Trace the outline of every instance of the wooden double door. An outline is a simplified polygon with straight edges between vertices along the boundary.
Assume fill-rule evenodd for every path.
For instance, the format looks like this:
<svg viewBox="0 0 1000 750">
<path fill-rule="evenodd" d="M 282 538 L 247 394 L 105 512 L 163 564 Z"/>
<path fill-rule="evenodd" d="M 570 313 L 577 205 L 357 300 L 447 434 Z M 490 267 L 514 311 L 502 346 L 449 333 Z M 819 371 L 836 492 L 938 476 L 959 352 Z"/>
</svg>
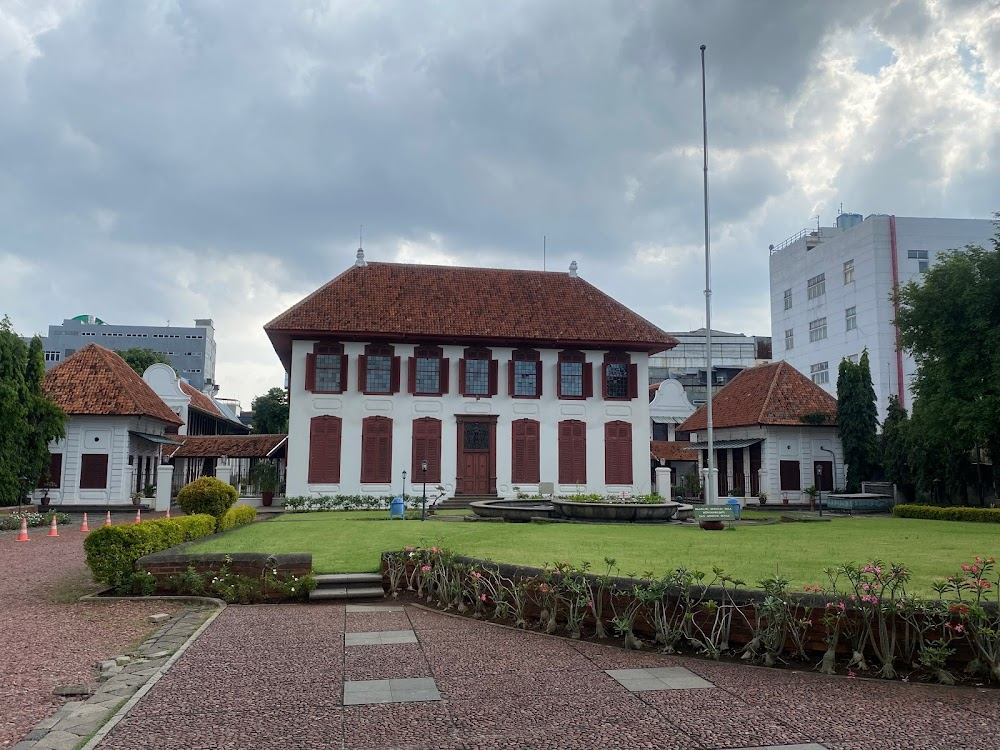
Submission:
<svg viewBox="0 0 1000 750">
<path fill-rule="evenodd" d="M 487 495 L 496 493 L 496 416 L 466 416 L 458 416 L 457 445 L 458 453 L 456 491 L 457 495 Z"/>
</svg>

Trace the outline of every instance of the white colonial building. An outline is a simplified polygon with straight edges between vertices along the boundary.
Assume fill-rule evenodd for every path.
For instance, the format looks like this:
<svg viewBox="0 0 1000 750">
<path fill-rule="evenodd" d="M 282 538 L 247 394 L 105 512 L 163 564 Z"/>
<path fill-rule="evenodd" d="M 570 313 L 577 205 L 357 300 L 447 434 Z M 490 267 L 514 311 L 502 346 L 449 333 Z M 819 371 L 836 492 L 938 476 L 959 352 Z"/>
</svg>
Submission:
<svg viewBox="0 0 1000 750">
<path fill-rule="evenodd" d="M 670 348 L 676 340 L 577 276 L 575 263 L 567 273 L 375 263 L 367 263 L 359 250 L 357 264 L 264 326 L 289 379 L 290 413 L 286 494 L 400 494 L 407 473 L 407 492 L 442 485 L 449 495 L 470 497 L 485 495 L 512 496 L 517 492 L 649 493 L 649 407 L 646 385 L 648 354 Z"/>
<path fill-rule="evenodd" d="M 889 215 L 871 215 L 863 220 L 859 214 L 841 214 L 835 226 L 802 231 L 775 247 L 770 248 L 770 283 L 773 359 L 787 361 L 831 394 L 836 394 L 837 370 L 842 359 L 858 360 L 863 349 L 868 348 L 880 419 L 884 419 L 889 395 L 897 395 L 905 408 L 912 408 L 911 383 L 917 369 L 912 357 L 899 349 L 892 293 L 912 280 L 918 280 L 935 262 L 939 253 L 971 244 L 987 246 L 997 227 L 991 220 L 894 217 Z"/>
</svg>

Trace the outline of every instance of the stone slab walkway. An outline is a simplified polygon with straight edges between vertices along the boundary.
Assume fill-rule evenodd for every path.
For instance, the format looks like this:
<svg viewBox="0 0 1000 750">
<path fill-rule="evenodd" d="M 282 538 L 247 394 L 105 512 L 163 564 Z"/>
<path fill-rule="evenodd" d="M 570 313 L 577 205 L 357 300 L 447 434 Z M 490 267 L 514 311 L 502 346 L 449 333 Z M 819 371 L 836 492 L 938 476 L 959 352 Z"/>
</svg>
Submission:
<svg viewBox="0 0 1000 750">
<path fill-rule="evenodd" d="M 1000 692 L 839 678 L 634 652 L 507 629 L 406 605 L 401 612 L 368 607 L 271 605 L 227 608 L 98 745 L 102 750 L 236 748 L 305 748 L 485 750 L 520 748 L 531 750 L 767 748 L 793 750 L 945 750 L 997 750 Z M 372 635 L 368 643 L 345 647 L 345 634 L 398 632 L 411 629 L 417 643 L 388 643 Z"/>
</svg>

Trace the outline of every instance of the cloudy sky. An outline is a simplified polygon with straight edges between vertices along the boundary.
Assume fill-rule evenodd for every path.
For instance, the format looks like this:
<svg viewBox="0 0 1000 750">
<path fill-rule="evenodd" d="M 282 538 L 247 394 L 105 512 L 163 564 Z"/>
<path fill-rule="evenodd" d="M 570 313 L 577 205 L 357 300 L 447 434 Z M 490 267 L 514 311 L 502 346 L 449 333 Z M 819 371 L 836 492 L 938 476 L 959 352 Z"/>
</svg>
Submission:
<svg viewBox="0 0 1000 750">
<path fill-rule="evenodd" d="M 769 335 L 767 247 L 817 221 L 830 225 L 838 212 L 985 218 L 1000 207 L 1000 2 L 960 0 L 758 0 L 427 2 L 219 0 L 0 0 L 0 308 L 25 335 L 84 312 L 118 323 L 190 325 L 195 317 L 215 319 L 222 395 L 249 400 L 282 380 L 282 371 L 261 325 L 353 262 L 361 223 L 368 259 L 541 269 L 544 235 L 550 271 L 579 261 L 581 275 L 668 331 L 702 326 L 704 312 L 700 44 L 707 44 L 714 327 Z"/>
</svg>

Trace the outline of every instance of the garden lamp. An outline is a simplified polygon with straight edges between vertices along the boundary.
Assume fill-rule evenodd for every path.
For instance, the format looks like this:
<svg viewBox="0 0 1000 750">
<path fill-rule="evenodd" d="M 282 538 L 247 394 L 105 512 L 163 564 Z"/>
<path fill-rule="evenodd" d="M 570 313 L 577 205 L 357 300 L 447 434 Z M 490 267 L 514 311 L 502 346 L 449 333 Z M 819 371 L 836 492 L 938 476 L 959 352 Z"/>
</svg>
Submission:
<svg viewBox="0 0 1000 750">
<path fill-rule="evenodd" d="M 817 484 L 819 503 L 819 514 L 821 518 L 823 514 L 822 501 L 822 480 L 823 468 L 822 464 L 816 464 L 817 479 Z"/>
<path fill-rule="evenodd" d="M 421 518 L 422 521 L 426 520 L 426 475 L 428 467 L 428 461 L 424 458 L 421 463 L 421 467 L 423 475 L 422 509 Z"/>
<path fill-rule="evenodd" d="M 403 485 L 401 498 L 404 503 L 405 508 L 405 496 L 406 498 L 405 491 L 407 474 L 407 470 L 402 470 L 402 481 Z"/>
</svg>

